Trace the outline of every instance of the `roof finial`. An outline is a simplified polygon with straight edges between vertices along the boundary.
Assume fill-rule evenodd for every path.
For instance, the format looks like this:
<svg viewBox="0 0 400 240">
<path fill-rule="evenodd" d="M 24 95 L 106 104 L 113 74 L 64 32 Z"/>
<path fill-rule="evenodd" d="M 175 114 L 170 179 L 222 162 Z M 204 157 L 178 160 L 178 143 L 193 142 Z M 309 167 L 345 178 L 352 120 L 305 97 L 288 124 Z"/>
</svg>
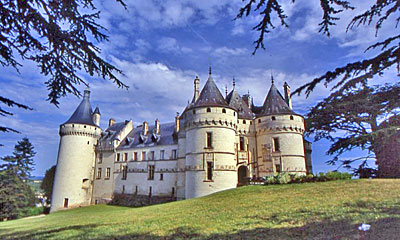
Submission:
<svg viewBox="0 0 400 240">
<path fill-rule="evenodd" d="M 85 85 L 87 86 L 85 90 L 84 91 L 84 98 L 89 98 L 90 94 L 90 89 L 89 84 Z"/>
<path fill-rule="evenodd" d="M 234 76 L 233 79 L 233 89 L 235 89 L 235 85 L 236 85 Z"/>
<path fill-rule="evenodd" d="M 227 97 L 228 92 L 227 85 L 225 85 L 225 97 Z"/>
<path fill-rule="evenodd" d="M 211 68 L 211 64 L 209 67 L 209 75 L 210 77 L 212 73 Z"/>
<path fill-rule="evenodd" d="M 272 69 L 271 70 L 271 83 L 274 84 L 274 81 Z"/>
</svg>

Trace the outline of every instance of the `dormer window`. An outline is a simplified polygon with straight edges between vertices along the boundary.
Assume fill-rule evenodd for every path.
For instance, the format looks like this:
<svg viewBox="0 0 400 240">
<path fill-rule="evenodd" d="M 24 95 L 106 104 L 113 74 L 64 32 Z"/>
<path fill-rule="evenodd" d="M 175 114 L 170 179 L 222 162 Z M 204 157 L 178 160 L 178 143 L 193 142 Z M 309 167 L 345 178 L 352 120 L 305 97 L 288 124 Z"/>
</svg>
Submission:
<svg viewBox="0 0 400 240">
<path fill-rule="evenodd" d="M 207 112 L 211 112 L 211 108 L 207 108 Z"/>
</svg>

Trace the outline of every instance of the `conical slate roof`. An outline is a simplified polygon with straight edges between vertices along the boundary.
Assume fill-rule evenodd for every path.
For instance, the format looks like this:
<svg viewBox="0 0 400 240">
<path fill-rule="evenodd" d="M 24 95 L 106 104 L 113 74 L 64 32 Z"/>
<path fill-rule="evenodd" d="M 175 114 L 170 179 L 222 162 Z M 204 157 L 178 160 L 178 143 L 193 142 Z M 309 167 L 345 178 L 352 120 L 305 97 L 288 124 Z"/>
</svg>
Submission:
<svg viewBox="0 0 400 240">
<path fill-rule="evenodd" d="M 271 87 L 262 107 L 261 115 L 282 114 L 289 114 L 294 113 L 289 107 L 280 93 L 274 84 L 273 82 L 271 86 Z"/>
<path fill-rule="evenodd" d="M 253 114 L 251 110 L 250 110 L 248 106 L 245 102 L 240 96 L 234 88 L 228 95 L 227 94 L 226 100 L 230 106 L 238 111 L 239 117 L 240 118 L 251 119 L 253 118 Z"/>
<path fill-rule="evenodd" d="M 215 83 L 210 74 L 210 75 L 205 85 L 202 90 L 198 99 L 194 104 L 193 107 L 204 106 L 221 106 L 223 107 L 228 106 L 227 102 L 226 102 Z"/>
<path fill-rule="evenodd" d="M 101 115 L 100 112 L 99 108 L 97 107 L 99 106 L 97 106 L 94 111 L 93 114 L 97 114 Z"/>
<path fill-rule="evenodd" d="M 89 90 L 85 90 L 84 92 L 84 96 L 81 103 L 79 105 L 68 121 L 63 124 L 71 123 L 84 124 L 95 126 L 97 126 L 93 121 L 92 114 L 92 110 L 89 99 L 90 95 L 90 91 Z"/>
</svg>

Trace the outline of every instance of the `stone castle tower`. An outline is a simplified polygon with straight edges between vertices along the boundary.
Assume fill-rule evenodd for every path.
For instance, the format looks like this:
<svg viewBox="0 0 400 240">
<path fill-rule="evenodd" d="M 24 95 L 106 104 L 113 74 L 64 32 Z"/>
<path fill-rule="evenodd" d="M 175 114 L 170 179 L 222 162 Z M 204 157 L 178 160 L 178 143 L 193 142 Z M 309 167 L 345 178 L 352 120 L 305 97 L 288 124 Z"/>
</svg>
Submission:
<svg viewBox="0 0 400 240">
<path fill-rule="evenodd" d="M 100 113 L 97 107 L 93 114 L 89 100 L 90 96 L 90 91 L 85 89 L 83 99 L 69 120 L 60 126 L 60 140 L 57 164 L 53 188 L 51 208 L 51 212 L 64 208 L 74 207 L 84 205 L 89 205 L 91 200 L 92 185 L 93 177 L 95 154 L 94 146 L 96 145 L 102 131 L 99 126 L 100 118 Z"/>
<path fill-rule="evenodd" d="M 207 195 L 222 190 L 236 187 L 237 180 L 235 154 L 235 141 L 237 117 L 236 110 L 229 106 L 218 89 L 211 75 L 211 70 L 210 70 L 208 79 L 200 94 L 198 92 L 198 78 L 195 79 L 195 91 L 192 103 L 186 108 L 181 116 L 183 127 L 179 130 L 184 132 L 186 140 L 185 153 L 185 198 L 187 199 Z"/>
</svg>

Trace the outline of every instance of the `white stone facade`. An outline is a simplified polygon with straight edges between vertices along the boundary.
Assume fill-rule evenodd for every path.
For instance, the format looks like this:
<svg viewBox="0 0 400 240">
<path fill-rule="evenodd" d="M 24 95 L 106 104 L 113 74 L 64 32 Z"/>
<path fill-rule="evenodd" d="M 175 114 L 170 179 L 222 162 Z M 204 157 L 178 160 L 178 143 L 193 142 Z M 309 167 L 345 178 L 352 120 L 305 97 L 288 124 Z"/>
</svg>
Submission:
<svg viewBox="0 0 400 240">
<path fill-rule="evenodd" d="M 304 140 L 304 118 L 292 111 L 289 87 L 285 85 L 285 99 L 273 85 L 262 107 L 253 106 L 249 94 L 241 98 L 234 89 L 226 98 L 222 97 L 210 74 L 209 78 L 201 93 L 199 93 L 199 78 L 195 78 L 195 91 L 193 100 L 180 115 L 175 118 L 175 122 L 160 124 L 157 119 L 151 126 L 146 122 L 139 126 L 133 126 L 132 121 L 116 122 L 110 119 L 108 128 L 102 132 L 98 126 L 101 114 L 97 108 L 92 115 L 94 125 L 81 129 L 85 125 L 73 123 L 75 128 L 71 128 L 71 123 L 61 124 L 60 131 L 61 139 L 56 176 L 53 193 L 52 212 L 64 208 L 65 198 L 69 199 L 68 207 L 109 202 L 116 193 L 148 196 L 171 197 L 178 200 L 199 197 L 245 184 L 248 179 L 272 175 L 278 172 L 286 172 L 303 175 L 311 172 L 311 144 Z M 82 183 L 84 179 L 90 179 L 87 187 Z M 82 130 L 91 132 L 82 135 Z"/>
</svg>

